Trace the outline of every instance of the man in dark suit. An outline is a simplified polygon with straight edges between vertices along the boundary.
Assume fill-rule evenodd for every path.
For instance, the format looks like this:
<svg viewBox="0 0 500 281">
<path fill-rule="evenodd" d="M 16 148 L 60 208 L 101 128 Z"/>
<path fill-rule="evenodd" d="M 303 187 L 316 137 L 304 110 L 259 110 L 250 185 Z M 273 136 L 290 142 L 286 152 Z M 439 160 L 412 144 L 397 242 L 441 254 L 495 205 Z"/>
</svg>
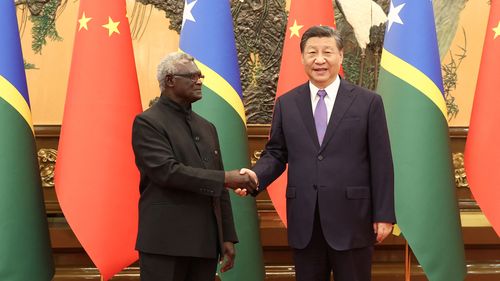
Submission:
<svg viewBox="0 0 500 281">
<path fill-rule="evenodd" d="M 141 281 L 203 281 L 214 280 L 218 257 L 226 262 L 222 267 L 223 272 L 232 268 L 235 254 L 234 245 L 237 241 L 229 196 L 226 187 L 241 186 L 253 191 L 257 184 L 246 174 L 241 175 L 238 170 L 224 172 L 217 133 L 215 126 L 192 111 L 191 104 L 202 98 L 201 88 L 203 76 L 191 56 L 180 53 L 171 53 L 159 64 L 157 77 L 160 85 L 161 95 L 158 102 L 137 117 L 134 122 L 132 141 L 137 166 L 141 174 L 140 181 L 139 223 L 136 247 L 140 255 Z"/>
<path fill-rule="evenodd" d="M 289 244 L 293 249 L 297 281 L 320 281 L 329 280 L 332 269 L 335 281 L 368 281 L 371 277 L 371 258 L 375 241 L 381 242 L 391 231 L 394 221 L 393 166 L 385 115 L 381 97 L 375 93 L 341 80 L 338 74 L 343 58 L 343 43 L 338 31 L 326 26 L 314 26 L 307 30 L 301 39 L 302 62 L 309 81 L 278 98 L 275 105 L 270 137 L 263 153 L 252 170 L 241 170 L 258 179 L 260 192 L 283 173 L 288 163 L 288 183 L 286 189 L 288 232 Z M 243 188 L 236 191 L 241 195 L 246 194 Z"/>
</svg>

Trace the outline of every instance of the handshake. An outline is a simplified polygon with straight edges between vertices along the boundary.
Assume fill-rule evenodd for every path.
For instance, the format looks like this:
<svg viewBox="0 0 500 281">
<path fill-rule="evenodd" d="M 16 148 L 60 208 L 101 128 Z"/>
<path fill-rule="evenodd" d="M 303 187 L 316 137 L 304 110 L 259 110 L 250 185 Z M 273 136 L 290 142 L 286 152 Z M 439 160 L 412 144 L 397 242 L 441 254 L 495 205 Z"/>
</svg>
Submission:
<svg viewBox="0 0 500 281">
<path fill-rule="evenodd" d="M 233 170 L 225 172 L 225 187 L 231 188 L 238 195 L 243 197 L 249 194 L 255 197 L 258 193 L 258 179 L 256 174 L 252 170 L 245 168 L 240 169 L 242 170 Z"/>
</svg>

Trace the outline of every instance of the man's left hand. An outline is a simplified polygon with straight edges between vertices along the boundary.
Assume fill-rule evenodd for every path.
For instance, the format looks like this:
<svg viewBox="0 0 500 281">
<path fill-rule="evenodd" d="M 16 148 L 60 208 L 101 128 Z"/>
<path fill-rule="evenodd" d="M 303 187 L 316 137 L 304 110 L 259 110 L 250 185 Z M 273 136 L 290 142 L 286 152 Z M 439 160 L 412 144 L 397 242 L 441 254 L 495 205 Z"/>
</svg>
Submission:
<svg viewBox="0 0 500 281">
<path fill-rule="evenodd" d="M 374 233 L 378 234 L 377 235 L 376 239 L 378 243 L 381 243 L 392 231 L 393 225 L 392 223 L 380 222 L 375 222 L 374 224 L 373 222 L 373 227 Z"/>
<path fill-rule="evenodd" d="M 223 256 L 220 261 L 222 265 L 221 270 L 221 272 L 225 272 L 229 270 L 234 266 L 235 252 L 234 244 L 231 242 L 224 242 L 223 245 L 223 249 L 224 251 Z"/>
</svg>

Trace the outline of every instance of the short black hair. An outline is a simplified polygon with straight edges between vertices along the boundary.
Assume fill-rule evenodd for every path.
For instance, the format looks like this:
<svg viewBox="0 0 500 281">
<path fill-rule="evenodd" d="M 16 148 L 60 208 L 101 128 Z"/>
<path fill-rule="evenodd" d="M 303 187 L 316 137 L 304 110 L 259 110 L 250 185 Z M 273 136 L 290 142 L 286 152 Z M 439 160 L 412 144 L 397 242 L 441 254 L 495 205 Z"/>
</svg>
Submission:
<svg viewBox="0 0 500 281">
<path fill-rule="evenodd" d="M 338 49 L 341 50 L 343 49 L 343 40 L 340 34 L 340 32 L 333 28 L 328 26 L 313 26 L 306 30 L 302 36 L 300 43 L 300 47 L 301 53 L 303 53 L 306 43 L 310 38 L 315 37 L 331 37 L 335 39 L 336 43 Z"/>
</svg>

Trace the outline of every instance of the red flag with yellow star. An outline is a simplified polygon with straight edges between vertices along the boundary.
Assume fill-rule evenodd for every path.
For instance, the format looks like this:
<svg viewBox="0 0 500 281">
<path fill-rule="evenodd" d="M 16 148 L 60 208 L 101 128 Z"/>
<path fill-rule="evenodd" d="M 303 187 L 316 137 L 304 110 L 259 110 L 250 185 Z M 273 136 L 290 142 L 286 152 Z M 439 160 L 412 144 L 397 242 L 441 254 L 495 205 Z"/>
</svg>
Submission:
<svg viewBox="0 0 500 281">
<path fill-rule="evenodd" d="M 312 26 L 319 25 L 331 26 L 335 27 L 334 11 L 332 0 L 312 0 L 308 1 L 298 0 L 291 0 L 290 9 L 285 37 L 278 83 L 277 88 L 276 98 L 307 81 L 308 79 L 301 62 L 300 41 L 303 33 Z M 267 188 L 267 190 L 275 208 L 284 224 L 287 225 L 285 191 L 287 181 L 286 176 L 287 170 Z"/>
<path fill-rule="evenodd" d="M 483 51 L 474 100 L 468 136 L 465 151 L 465 166 L 469 185 L 472 192 L 481 209 L 492 225 L 498 235 L 500 235 L 500 179 L 497 174 L 500 169 L 500 133 L 498 129 L 500 118 L 498 107 L 500 103 L 498 72 L 500 64 L 500 0 L 492 0 L 488 24 L 484 42 Z"/>
<path fill-rule="evenodd" d="M 138 256 L 134 249 L 138 222 L 139 175 L 134 163 L 134 158 L 131 143 L 131 130 L 134 117 L 142 111 L 129 24 L 126 14 L 126 0 L 85 0 L 80 2 L 80 6 L 64 113 L 59 144 L 55 181 L 58 200 L 65 217 L 79 241 L 101 273 L 103 279 L 107 280 L 127 266 L 137 260 Z"/>
</svg>

